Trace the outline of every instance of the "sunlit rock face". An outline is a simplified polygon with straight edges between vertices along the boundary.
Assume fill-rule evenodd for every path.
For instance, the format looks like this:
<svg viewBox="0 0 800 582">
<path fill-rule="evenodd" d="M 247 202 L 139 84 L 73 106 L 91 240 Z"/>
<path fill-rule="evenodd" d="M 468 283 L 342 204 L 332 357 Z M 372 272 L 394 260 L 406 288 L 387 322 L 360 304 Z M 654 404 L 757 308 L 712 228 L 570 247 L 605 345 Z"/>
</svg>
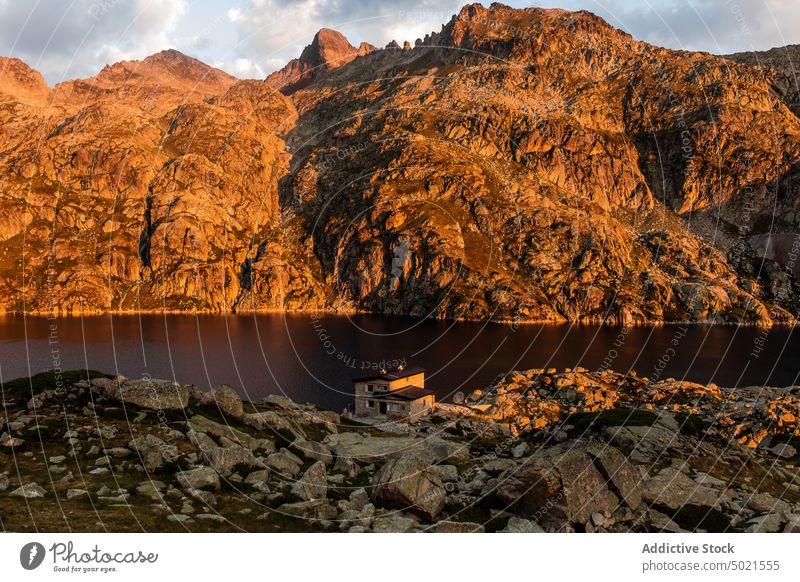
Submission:
<svg viewBox="0 0 800 582">
<path fill-rule="evenodd" d="M 795 165 L 800 156 L 800 124 L 789 97 L 774 89 L 777 72 L 709 54 L 669 51 L 636 40 L 589 13 L 471 5 L 411 49 L 354 47 L 336 31 L 321 30 L 300 57 L 264 81 L 240 81 L 175 51 L 107 67 L 95 77 L 48 88 L 38 74 L 14 59 L 0 62 L 0 116 L 4 146 L 0 155 L 0 309 L 13 310 L 196 309 L 218 311 L 257 309 L 341 309 L 437 317 L 630 322 L 689 320 L 768 322 L 790 320 L 799 289 L 789 261 L 798 227 Z M 752 243 L 771 232 L 782 250 L 771 255 Z"/>
</svg>

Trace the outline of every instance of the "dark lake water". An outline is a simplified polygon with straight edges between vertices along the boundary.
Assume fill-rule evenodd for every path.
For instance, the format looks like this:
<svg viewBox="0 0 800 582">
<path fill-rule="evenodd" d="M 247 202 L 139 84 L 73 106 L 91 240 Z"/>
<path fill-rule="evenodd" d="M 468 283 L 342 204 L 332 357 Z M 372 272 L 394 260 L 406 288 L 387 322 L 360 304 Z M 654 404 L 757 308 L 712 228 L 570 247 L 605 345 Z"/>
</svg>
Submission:
<svg viewBox="0 0 800 582">
<path fill-rule="evenodd" d="M 259 315 L 220 316 L 202 315 L 116 315 L 50 320 L 42 317 L 0 316 L 0 380 L 5 381 L 51 369 L 57 356 L 62 369 L 93 369 L 135 377 L 169 378 L 206 389 L 218 384 L 231 384 L 248 400 L 271 394 L 284 394 L 295 400 L 316 403 L 338 410 L 351 403 L 351 379 L 384 362 L 402 361 L 428 369 L 427 385 L 445 400 L 458 390 L 466 392 L 487 386 L 500 372 L 537 367 L 583 367 L 593 370 L 607 367 L 622 372 L 631 370 L 654 379 L 672 377 L 727 386 L 796 385 L 800 371 L 800 336 L 790 328 L 766 330 L 725 326 L 679 326 L 623 328 L 571 325 L 514 327 L 500 324 L 429 321 L 371 316 Z"/>
</svg>

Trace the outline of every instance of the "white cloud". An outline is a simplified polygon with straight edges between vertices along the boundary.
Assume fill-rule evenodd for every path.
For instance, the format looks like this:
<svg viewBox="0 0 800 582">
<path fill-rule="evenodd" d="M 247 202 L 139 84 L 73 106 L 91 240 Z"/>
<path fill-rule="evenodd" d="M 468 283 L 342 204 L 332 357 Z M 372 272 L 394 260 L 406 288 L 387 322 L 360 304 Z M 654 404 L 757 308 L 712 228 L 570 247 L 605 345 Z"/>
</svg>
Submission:
<svg viewBox="0 0 800 582">
<path fill-rule="evenodd" d="M 51 84 L 74 77 L 94 75 L 105 64 L 125 59 L 140 58 L 173 46 L 171 36 L 186 10 L 187 0 L 76 0 L 69 2 L 58 0 L 41 0 L 37 3 L 9 2 L 0 5 L 0 54 L 18 57 L 42 72 Z"/>
<path fill-rule="evenodd" d="M 228 18 L 238 31 L 240 40 L 239 50 L 268 71 L 282 67 L 289 59 L 299 56 L 304 46 L 310 43 L 316 31 L 325 26 L 342 32 L 355 47 L 363 40 L 381 47 L 392 40 L 413 42 L 431 31 L 438 31 L 464 3 L 456 0 L 249 0 L 243 4 L 227 11 Z"/>
</svg>

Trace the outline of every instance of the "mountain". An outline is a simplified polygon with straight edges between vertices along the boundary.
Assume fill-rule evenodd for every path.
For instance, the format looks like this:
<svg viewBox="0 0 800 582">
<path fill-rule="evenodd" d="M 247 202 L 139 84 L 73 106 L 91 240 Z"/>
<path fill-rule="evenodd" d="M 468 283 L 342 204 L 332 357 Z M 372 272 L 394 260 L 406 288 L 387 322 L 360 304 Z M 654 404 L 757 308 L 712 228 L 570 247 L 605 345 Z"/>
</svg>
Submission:
<svg viewBox="0 0 800 582">
<path fill-rule="evenodd" d="M 223 73 L 174 52 L 108 67 L 93 79 L 56 86 L 45 108 L 19 98 L 0 102 L 5 111 L 0 156 L 0 306 L 9 311 L 171 309 L 179 310 L 326 309 L 471 319 L 628 322 L 702 320 L 767 323 L 791 320 L 800 291 L 794 242 L 798 234 L 800 121 L 776 83 L 778 72 L 726 57 L 664 49 L 634 39 L 591 13 L 472 4 L 409 50 L 354 48 L 337 32 L 321 30 L 300 57 L 264 81 L 233 81 Z"/>
<path fill-rule="evenodd" d="M 317 32 L 311 44 L 305 47 L 298 59 L 293 59 L 283 68 L 269 75 L 266 80 L 268 84 L 288 95 L 311 84 L 316 78 L 331 70 L 343 66 L 358 57 L 378 49 L 368 43 L 362 42 L 358 48 L 353 47 L 342 34 L 336 31 L 324 28 Z"/>
</svg>

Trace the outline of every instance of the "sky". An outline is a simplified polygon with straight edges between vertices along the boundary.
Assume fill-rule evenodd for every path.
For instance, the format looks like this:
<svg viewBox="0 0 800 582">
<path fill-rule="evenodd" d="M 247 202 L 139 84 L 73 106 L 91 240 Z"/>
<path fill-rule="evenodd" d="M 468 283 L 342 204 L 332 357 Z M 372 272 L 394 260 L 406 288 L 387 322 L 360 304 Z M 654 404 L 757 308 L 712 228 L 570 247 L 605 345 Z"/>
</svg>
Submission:
<svg viewBox="0 0 800 582">
<path fill-rule="evenodd" d="M 339 30 L 356 46 L 363 40 L 382 47 L 391 40 L 410 42 L 440 28 L 465 2 L 449 0 L 0 0 L 0 56 L 17 57 L 43 73 L 49 84 L 96 74 L 104 65 L 128 59 L 140 59 L 164 49 L 175 48 L 241 78 L 262 78 L 298 55 L 322 26 Z M 523 1 L 509 0 L 504 3 L 516 7 L 556 7 L 574 10 L 588 9 L 637 38 L 671 48 L 725 53 L 762 49 L 800 43 L 800 0 L 561 0 Z"/>
</svg>

